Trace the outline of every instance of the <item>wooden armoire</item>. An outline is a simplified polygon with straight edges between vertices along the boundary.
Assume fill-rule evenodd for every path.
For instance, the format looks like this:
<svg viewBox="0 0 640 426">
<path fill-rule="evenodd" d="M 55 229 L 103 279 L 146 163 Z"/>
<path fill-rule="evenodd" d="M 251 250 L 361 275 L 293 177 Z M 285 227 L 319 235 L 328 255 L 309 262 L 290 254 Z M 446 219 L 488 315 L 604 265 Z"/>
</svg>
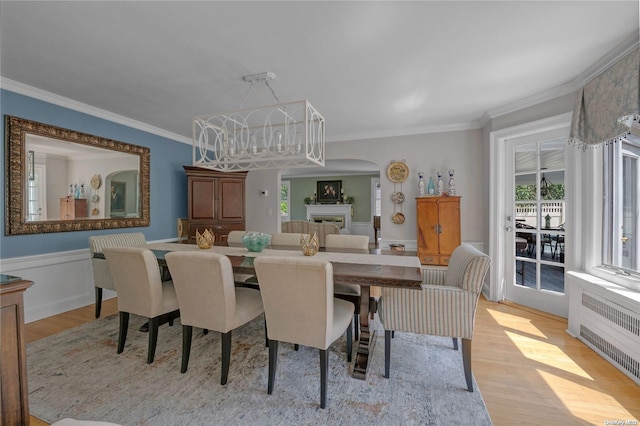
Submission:
<svg viewBox="0 0 640 426">
<path fill-rule="evenodd" d="M 461 244 L 460 215 L 460 196 L 438 196 L 436 197 L 416 197 L 417 213 L 417 251 L 421 264 L 432 265 L 448 265 L 452 251 Z"/>
<path fill-rule="evenodd" d="M 245 230 L 245 184 L 247 172 L 232 172 L 228 173 L 190 166 L 183 166 L 187 176 L 188 186 L 188 216 L 187 221 L 188 237 L 189 243 L 195 243 L 196 230 L 202 234 L 206 228 L 215 233 L 215 242 L 226 242 L 228 234 L 231 230 Z"/>
</svg>

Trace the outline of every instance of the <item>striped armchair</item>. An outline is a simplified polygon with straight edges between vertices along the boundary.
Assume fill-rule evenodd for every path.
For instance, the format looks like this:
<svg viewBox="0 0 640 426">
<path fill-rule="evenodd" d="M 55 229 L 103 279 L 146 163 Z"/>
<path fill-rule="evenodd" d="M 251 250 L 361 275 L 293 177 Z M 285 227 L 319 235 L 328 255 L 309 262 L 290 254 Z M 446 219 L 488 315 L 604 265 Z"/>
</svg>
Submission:
<svg viewBox="0 0 640 426">
<path fill-rule="evenodd" d="M 108 268 L 106 259 L 94 258 L 94 253 L 102 253 L 104 248 L 111 247 L 143 247 L 147 244 L 144 234 L 139 231 L 134 233 L 122 233 L 94 236 L 89 236 L 89 248 L 91 256 L 95 290 L 95 317 L 100 318 L 102 299 L 102 289 L 116 290 L 116 288 Z"/>
<path fill-rule="evenodd" d="M 389 378 L 390 360 L 390 344 L 393 331 L 402 331 L 412 333 L 452 337 L 454 349 L 458 349 L 458 338 L 462 338 L 463 363 L 468 391 L 473 392 L 471 369 L 471 342 L 477 303 L 485 277 L 492 259 L 470 245 L 462 245 L 454 250 L 447 269 L 427 269 L 422 290 L 384 287 L 380 298 L 378 314 L 385 329 L 385 377 Z"/>
</svg>

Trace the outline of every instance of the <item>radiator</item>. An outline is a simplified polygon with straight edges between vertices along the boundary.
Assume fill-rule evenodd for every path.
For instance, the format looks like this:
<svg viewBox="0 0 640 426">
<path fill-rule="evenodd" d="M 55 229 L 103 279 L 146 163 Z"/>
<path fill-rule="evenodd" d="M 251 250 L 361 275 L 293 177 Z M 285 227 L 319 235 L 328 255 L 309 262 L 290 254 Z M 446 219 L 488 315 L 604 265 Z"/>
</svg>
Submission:
<svg viewBox="0 0 640 426">
<path fill-rule="evenodd" d="M 598 285 L 598 280 L 592 281 L 567 274 L 571 285 L 570 298 L 569 333 L 578 338 L 595 351 L 640 385 L 640 301 L 633 297 L 624 297 L 625 291 L 611 291 L 616 288 L 610 284 L 606 286 Z"/>
</svg>

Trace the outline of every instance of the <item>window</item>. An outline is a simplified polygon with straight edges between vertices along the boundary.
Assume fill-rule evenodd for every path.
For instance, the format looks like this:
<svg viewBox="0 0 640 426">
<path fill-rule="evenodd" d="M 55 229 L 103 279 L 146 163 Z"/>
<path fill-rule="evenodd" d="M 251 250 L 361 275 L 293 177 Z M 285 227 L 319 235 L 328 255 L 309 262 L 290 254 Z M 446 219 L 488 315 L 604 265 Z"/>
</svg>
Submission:
<svg viewBox="0 0 640 426">
<path fill-rule="evenodd" d="M 372 202 L 371 209 L 373 213 L 373 216 L 381 216 L 381 192 L 380 179 L 377 177 L 371 179 L 371 198 Z"/>
<path fill-rule="evenodd" d="M 290 181 L 281 181 L 280 202 L 280 212 L 282 221 L 290 221 Z"/>
<path fill-rule="evenodd" d="M 638 256 L 640 252 L 640 240 L 638 232 L 640 177 L 639 171 L 640 149 L 640 139 L 631 137 L 609 145 L 604 148 L 604 193 L 602 262 L 605 267 L 613 270 L 619 274 L 640 277 L 640 266 L 638 260 Z"/>
</svg>

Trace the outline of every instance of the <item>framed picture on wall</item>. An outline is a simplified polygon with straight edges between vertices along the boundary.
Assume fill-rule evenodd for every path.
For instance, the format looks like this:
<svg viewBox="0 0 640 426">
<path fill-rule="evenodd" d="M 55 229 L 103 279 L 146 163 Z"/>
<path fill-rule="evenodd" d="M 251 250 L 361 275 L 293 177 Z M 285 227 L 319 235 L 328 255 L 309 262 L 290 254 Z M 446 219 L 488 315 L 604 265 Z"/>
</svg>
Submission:
<svg viewBox="0 0 640 426">
<path fill-rule="evenodd" d="M 126 210 L 125 200 L 126 192 L 126 182 L 112 181 L 111 184 L 111 212 L 120 213 L 124 213 Z"/>
<path fill-rule="evenodd" d="M 341 200 L 341 195 L 342 183 L 341 179 L 336 181 L 317 181 L 317 202 L 327 204 L 334 204 Z"/>
</svg>

